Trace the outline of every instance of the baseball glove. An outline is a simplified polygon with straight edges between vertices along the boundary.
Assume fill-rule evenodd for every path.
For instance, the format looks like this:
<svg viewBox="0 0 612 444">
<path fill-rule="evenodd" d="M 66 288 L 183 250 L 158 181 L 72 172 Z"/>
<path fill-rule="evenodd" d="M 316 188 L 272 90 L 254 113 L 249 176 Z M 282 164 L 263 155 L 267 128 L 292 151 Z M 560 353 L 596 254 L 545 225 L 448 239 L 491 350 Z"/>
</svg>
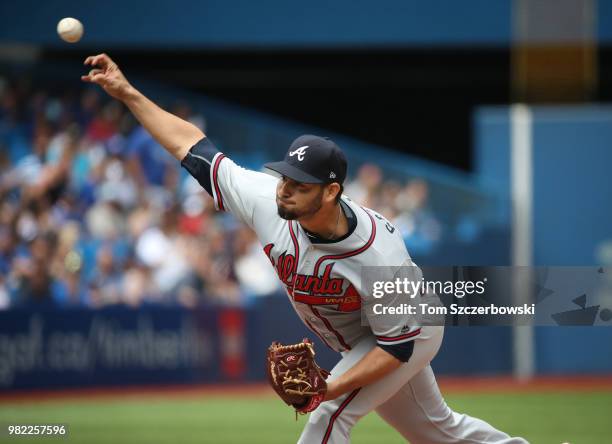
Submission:
<svg viewBox="0 0 612 444">
<path fill-rule="evenodd" d="M 268 349 L 267 356 L 267 367 L 269 382 L 275 391 L 286 404 L 294 407 L 297 413 L 305 414 L 316 409 L 323 400 L 327 389 L 326 378 L 330 375 L 327 371 L 319 367 L 314 359 L 314 346 L 309 339 L 304 339 L 301 343 L 290 345 L 283 345 L 278 342 L 273 342 Z"/>
</svg>

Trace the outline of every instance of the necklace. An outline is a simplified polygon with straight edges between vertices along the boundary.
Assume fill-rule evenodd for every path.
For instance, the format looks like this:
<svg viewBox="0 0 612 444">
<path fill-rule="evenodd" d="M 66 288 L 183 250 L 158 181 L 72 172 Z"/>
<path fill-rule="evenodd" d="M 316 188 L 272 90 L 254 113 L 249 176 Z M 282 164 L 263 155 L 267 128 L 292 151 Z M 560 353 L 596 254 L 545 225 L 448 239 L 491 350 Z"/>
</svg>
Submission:
<svg viewBox="0 0 612 444">
<path fill-rule="evenodd" d="M 337 229 L 339 225 L 340 214 L 342 210 L 341 206 L 339 205 L 337 206 L 339 206 L 337 219 L 335 227 L 331 234 L 328 238 L 328 240 L 333 240 L 337 231 Z"/>
</svg>

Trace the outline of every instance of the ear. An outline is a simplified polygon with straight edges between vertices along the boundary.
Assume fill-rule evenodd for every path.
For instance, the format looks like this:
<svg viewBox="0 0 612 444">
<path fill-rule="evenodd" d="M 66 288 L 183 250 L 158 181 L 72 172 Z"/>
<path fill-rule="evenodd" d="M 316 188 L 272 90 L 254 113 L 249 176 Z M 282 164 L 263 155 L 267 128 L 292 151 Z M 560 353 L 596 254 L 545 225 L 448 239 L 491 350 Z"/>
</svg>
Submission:
<svg viewBox="0 0 612 444">
<path fill-rule="evenodd" d="M 340 191 L 340 186 L 338 183 L 334 182 L 332 183 L 327 185 L 324 194 L 324 199 L 329 202 L 335 201 L 336 197 L 336 196 Z"/>
</svg>

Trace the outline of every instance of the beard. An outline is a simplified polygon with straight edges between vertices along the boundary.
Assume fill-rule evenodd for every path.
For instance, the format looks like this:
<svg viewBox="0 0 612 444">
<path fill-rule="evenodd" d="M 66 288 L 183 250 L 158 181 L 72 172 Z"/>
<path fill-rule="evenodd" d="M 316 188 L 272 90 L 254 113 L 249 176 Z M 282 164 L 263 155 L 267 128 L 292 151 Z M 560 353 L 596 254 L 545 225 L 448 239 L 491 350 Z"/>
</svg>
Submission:
<svg viewBox="0 0 612 444">
<path fill-rule="evenodd" d="M 277 212 L 279 216 L 283 219 L 288 220 L 296 220 L 300 218 L 307 217 L 312 215 L 319 211 L 322 206 L 322 190 L 318 195 L 313 198 L 311 202 L 310 202 L 302 208 L 290 210 L 281 206 L 277 200 Z"/>
<path fill-rule="evenodd" d="M 294 220 L 296 219 L 300 216 L 297 212 L 289 210 L 286 209 L 277 204 L 277 212 L 279 216 L 283 219 L 288 220 Z"/>
</svg>

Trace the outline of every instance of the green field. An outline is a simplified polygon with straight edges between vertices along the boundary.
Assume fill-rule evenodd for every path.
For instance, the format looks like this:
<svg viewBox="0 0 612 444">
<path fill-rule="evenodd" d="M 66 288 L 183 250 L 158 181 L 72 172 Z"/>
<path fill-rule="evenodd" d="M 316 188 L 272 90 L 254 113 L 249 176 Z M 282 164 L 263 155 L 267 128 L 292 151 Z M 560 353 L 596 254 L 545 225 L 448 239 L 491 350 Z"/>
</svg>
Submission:
<svg viewBox="0 0 612 444">
<path fill-rule="evenodd" d="M 170 443 L 231 443 L 268 444 L 296 442 L 305 420 L 302 416 L 296 423 L 293 413 L 275 398 L 268 396 L 239 398 L 230 396 L 185 397 L 148 395 L 142 397 L 132 396 L 122 399 L 117 398 L 48 400 L 38 403 L 32 402 L 0 403 L 0 424 L 15 423 L 69 423 L 69 436 L 66 442 L 79 443 L 127 443 L 131 444 Z M 510 433 L 521 436 L 536 444 L 569 442 L 573 444 L 597 444 L 612 443 L 612 392 L 467 394 L 447 396 L 448 403 L 457 411 L 479 417 Z M 352 442 L 356 444 L 375 443 L 391 444 L 404 442 L 399 435 L 372 413 L 362 420 L 354 429 Z M 1 442 L 61 442 L 64 440 L 47 438 L 7 439 L 5 433 Z"/>
</svg>

